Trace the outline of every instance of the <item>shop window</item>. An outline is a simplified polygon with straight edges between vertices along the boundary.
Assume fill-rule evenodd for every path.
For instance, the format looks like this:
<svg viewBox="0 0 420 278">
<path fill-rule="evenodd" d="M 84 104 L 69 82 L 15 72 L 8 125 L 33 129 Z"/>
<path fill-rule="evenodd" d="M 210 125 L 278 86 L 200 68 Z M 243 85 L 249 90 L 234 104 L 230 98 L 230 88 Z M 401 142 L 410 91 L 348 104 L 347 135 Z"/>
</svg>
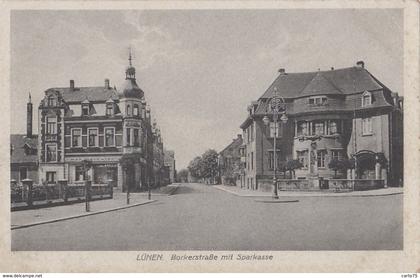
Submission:
<svg viewBox="0 0 420 278">
<path fill-rule="evenodd" d="M 308 135 L 308 133 L 307 122 L 303 121 L 304 122 L 298 122 L 297 135 L 297 136 L 304 135 Z"/>
<path fill-rule="evenodd" d="M 336 121 L 330 121 L 329 126 L 329 133 L 332 134 L 337 134 L 338 132 L 338 125 Z"/>
<path fill-rule="evenodd" d="M 318 135 L 324 135 L 324 123 L 322 122 L 314 122 L 313 125 L 313 134 Z"/>
<path fill-rule="evenodd" d="M 57 160 L 57 148 L 56 144 L 46 144 L 46 162 L 56 162 Z"/>
<path fill-rule="evenodd" d="M 372 118 L 368 117 L 369 118 L 363 118 L 362 121 L 362 135 L 372 135 L 373 130 L 372 129 Z"/>
<path fill-rule="evenodd" d="M 83 171 L 83 167 L 81 166 L 76 166 L 75 169 L 75 181 L 81 181 L 85 180 L 85 172 Z"/>
<path fill-rule="evenodd" d="M 79 127 L 78 129 L 72 129 L 72 147 L 81 147 L 82 145 L 82 137 L 81 135 L 82 131 Z"/>
</svg>

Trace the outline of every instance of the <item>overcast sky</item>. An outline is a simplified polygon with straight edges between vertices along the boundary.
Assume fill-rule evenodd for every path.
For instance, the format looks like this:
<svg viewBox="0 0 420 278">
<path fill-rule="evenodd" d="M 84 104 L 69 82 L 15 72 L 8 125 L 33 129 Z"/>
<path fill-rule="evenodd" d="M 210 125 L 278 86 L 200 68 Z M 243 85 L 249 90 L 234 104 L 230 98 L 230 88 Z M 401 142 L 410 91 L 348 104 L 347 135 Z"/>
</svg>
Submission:
<svg viewBox="0 0 420 278">
<path fill-rule="evenodd" d="M 187 166 L 190 160 L 211 147 L 220 152 L 240 131 L 239 126 L 245 118 L 247 105 L 261 96 L 265 90 L 276 77 L 278 68 L 284 68 L 289 72 L 313 71 L 353 66 L 357 60 L 364 60 L 366 68 L 392 90 L 403 94 L 402 76 L 403 64 L 403 20 L 401 10 L 382 10 L 184 10 L 112 11 L 12 11 L 11 40 L 12 55 L 11 60 L 11 133 L 24 133 L 26 129 L 26 104 L 28 92 L 32 94 L 35 111 L 47 88 L 68 86 L 70 79 L 74 79 L 76 86 L 102 86 L 105 78 L 111 78 L 111 85 L 119 86 L 124 80 L 124 70 L 127 64 L 128 48 L 131 44 L 135 54 L 134 65 L 137 69 L 137 83 L 145 92 L 146 99 L 151 106 L 153 115 L 161 128 L 165 147 L 174 150 L 178 170 Z"/>
</svg>

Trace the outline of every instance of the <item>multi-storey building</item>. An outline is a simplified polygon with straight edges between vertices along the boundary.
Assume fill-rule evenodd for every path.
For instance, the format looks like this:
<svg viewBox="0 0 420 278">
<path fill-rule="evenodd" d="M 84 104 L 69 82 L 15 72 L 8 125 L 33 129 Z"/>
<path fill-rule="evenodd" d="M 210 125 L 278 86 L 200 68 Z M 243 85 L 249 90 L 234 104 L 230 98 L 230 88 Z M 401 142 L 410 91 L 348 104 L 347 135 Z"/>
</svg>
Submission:
<svg viewBox="0 0 420 278">
<path fill-rule="evenodd" d="M 38 141 L 39 175 L 40 180 L 49 183 L 55 182 L 59 179 L 65 179 L 72 183 L 88 178 L 94 183 L 106 183 L 111 179 L 115 185 L 124 190 L 129 186 L 133 190 L 140 190 L 146 188 L 149 184 L 160 185 L 159 171 L 162 166 L 160 154 L 163 150 L 163 145 L 159 130 L 151 122 L 151 115 L 150 108 L 146 106 L 144 93 L 136 83 L 136 71 L 132 64 L 130 52 L 129 64 L 125 72 L 125 80 L 121 88 L 111 87 L 109 79 L 105 79 L 104 85 L 97 87 L 77 87 L 72 79 L 69 87 L 64 88 L 50 88 L 45 91 L 45 96 L 39 106 L 39 124 L 38 128 L 40 136 Z M 91 166 L 86 178 L 82 165 L 86 160 Z"/>
<path fill-rule="evenodd" d="M 243 170 L 241 158 L 242 154 L 243 139 L 241 134 L 238 134 L 236 138 L 227 146 L 223 150 L 219 152 L 218 160 L 220 180 L 222 184 L 229 185 L 237 185 L 243 187 L 243 181 L 241 178 L 241 174 L 243 174 Z"/>
<path fill-rule="evenodd" d="M 176 176 L 175 159 L 175 155 L 174 151 L 170 150 L 164 150 L 164 162 L 165 166 L 169 167 L 169 182 L 174 184 Z"/>
<path fill-rule="evenodd" d="M 396 186 L 402 184 L 403 174 L 403 120 L 402 115 L 403 99 L 372 75 L 365 67 L 364 62 L 360 61 L 353 67 L 301 73 L 288 73 L 283 69 L 279 70 L 280 74 L 258 100 L 252 102 L 248 109 L 248 116 L 241 126 L 243 130 L 246 164 L 244 178 L 248 188 L 257 189 L 266 188 L 272 183 L 274 163 L 278 165 L 286 160 L 297 159 L 303 164 L 302 168 L 296 171 L 296 179 L 319 178 L 331 179 L 336 172 L 327 166 L 332 159 L 354 158 L 356 171 L 352 176 L 346 176 L 345 172 L 339 173 L 341 178 L 349 178 L 383 180 L 388 186 Z M 276 152 L 278 161 L 274 162 L 274 120 L 267 127 L 262 120 L 265 115 L 272 120 L 271 100 L 275 91 L 282 98 L 284 111 L 288 118 L 286 123 L 279 121 Z"/>
</svg>

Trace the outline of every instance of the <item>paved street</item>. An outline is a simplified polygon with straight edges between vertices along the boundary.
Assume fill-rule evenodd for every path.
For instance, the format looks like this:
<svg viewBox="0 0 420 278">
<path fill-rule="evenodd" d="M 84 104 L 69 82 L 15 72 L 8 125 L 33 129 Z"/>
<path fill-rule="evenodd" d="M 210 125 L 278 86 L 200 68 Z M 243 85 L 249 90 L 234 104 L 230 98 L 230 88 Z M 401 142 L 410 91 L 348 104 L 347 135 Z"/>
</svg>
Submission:
<svg viewBox="0 0 420 278">
<path fill-rule="evenodd" d="M 236 196 L 209 186 L 194 184 L 182 184 L 173 196 L 156 196 L 157 202 L 133 208 L 21 229 L 12 231 L 12 250 L 337 250 L 402 249 L 403 236 L 402 213 L 403 194 L 398 195 L 367 197 L 302 197 L 298 198 L 284 197 L 285 200 L 299 200 L 299 202 L 277 203 L 268 203 L 256 202 L 257 198 L 248 198 Z"/>
</svg>

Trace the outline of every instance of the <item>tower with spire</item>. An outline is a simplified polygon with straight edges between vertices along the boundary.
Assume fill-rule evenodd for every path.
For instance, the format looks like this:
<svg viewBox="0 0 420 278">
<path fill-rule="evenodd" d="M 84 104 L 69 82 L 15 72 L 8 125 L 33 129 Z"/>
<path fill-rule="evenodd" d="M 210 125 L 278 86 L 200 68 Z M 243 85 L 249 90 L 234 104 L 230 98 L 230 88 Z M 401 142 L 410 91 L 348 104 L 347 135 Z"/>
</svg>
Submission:
<svg viewBox="0 0 420 278">
<path fill-rule="evenodd" d="M 32 128 L 33 114 L 32 116 L 33 110 L 33 105 L 31 99 L 31 94 L 29 91 L 29 94 L 27 106 L 27 134 L 26 134 L 28 138 L 31 138 L 32 136 Z"/>
</svg>

